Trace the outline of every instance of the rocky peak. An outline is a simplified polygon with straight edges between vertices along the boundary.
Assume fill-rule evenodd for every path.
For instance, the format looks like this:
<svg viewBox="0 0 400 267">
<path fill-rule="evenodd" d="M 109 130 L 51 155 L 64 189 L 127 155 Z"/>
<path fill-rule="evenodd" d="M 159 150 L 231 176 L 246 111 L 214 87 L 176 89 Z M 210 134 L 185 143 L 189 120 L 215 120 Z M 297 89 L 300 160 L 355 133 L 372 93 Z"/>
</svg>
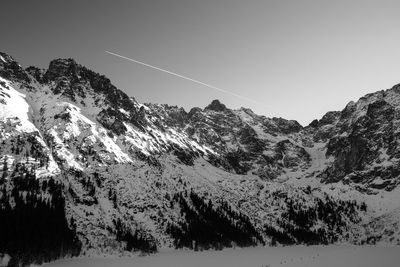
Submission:
<svg viewBox="0 0 400 267">
<path fill-rule="evenodd" d="M 287 134 L 297 132 L 301 130 L 303 128 L 297 121 L 293 120 L 288 120 L 281 118 L 273 117 L 272 119 L 274 122 L 278 127 L 281 132 Z"/>
<path fill-rule="evenodd" d="M 390 89 L 398 93 L 400 93 L 400 83 L 395 85 Z"/>
<path fill-rule="evenodd" d="M 44 77 L 46 81 L 53 80 L 54 80 L 60 77 L 63 77 L 78 78 L 78 72 L 79 66 L 74 59 L 69 58 L 67 59 L 56 59 L 51 61 L 48 69 L 44 76 Z"/>
<path fill-rule="evenodd" d="M 12 57 L 5 53 L 1 52 L 0 53 L 0 76 L 13 81 L 18 81 L 28 83 L 31 81 L 29 77 L 23 69 Z"/>
<path fill-rule="evenodd" d="M 318 123 L 319 123 L 318 119 L 314 119 L 308 126 L 314 128 L 318 127 Z"/>
<path fill-rule="evenodd" d="M 333 124 L 339 119 L 340 115 L 341 112 L 337 111 L 329 111 L 331 112 L 327 112 L 319 121 L 319 126 L 321 126 L 329 124 Z"/>
<path fill-rule="evenodd" d="M 216 100 L 218 99 L 214 100 L 207 106 L 206 106 L 204 110 L 211 110 L 219 112 L 222 112 L 227 110 L 227 107 L 218 100 Z"/>
<path fill-rule="evenodd" d="M 345 108 L 341 111 L 340 120 L 345 120 L 351 117 L 354 112 L 355 112 L 356 108 L 356 103 L 353 101 L 352 101 L 348 103 Z"/>
<path fill-rule="evenodd" d="M 194 115 L 201 112 L 202 110 L 202 109 L 198 107 L 194 107 L 189 111 L 188 116 L 190 118 Z"/>
<path fill-rule="evenodd" d="M 346 116 L 342 114 L 345 111 L 339 112 L 341 111 L 329 111 L 319 120 L 316 119 L 312 121 L 309 125 L 309 126 L 314 128 L 321 127 L 325 125 L 334 124 L 342 117 L 340 116 Z"/>
<path fill-rule="evenodd" d="M 9 63 L 13 61 L 15 62 L 15 59 L 9 55 L 3 52 L 0 52 L 0 57 L 1 55 L 0 61 L 1 59 L 0 64 L 2 64 L 1 61 L 4 63 Z"/>
<path fill-rule="evenodd" d="M 71 58 L 65 59 L 56 59 L 50 62 L 49 67 L 43 77 L 43 81 L 47 83 L 54 81 L 56 83 L 52 91 L 57 94 L 60 93 L 74 101 L 76 100 L 76 96 L 79 96 L 85 99 L 87 91 L 92 89 L 94 93 L 104 94 L 106 103 L 111 105 L 117 107 L 116 112 L 119 113 L 118 108 L 121 108 L 130 113 L 130 118 L 135 120 L 138 119 L 136 115 L 137 111 L 134 104 L 135 100 L 114 86 L 108 78 L 84 67 Z M 126 116 L 123 114 L 119 114 L 121 118 Z M 32 70 L 33 74 L 36 74 L 36 70 Z"/>
<path fill-rule="evenodd" d="M 186 111 L 182 107 L 174 106 L 163 105 L 165 111 L 168 116 L 166 116 L 166 124 L 169 126 L 180 126 L 182 127 L 185 123 L 188 115 Z"/>
</svg>

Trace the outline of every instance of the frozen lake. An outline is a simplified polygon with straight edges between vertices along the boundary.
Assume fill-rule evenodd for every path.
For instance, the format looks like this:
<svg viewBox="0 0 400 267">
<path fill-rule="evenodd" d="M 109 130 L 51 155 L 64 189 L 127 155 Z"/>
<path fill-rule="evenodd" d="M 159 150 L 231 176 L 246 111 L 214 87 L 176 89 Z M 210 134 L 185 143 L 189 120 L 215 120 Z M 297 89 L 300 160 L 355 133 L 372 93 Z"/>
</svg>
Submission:
<svg viewBox="0 0 400 267">
<path fill-rule="evenodd" d="M 108 266 L 125 267 L 236 267 L 273 267 L 277 266 L 284 267 L 300 267 L 304 266 L 313 267 L 350 267 L 354 266 L 365 267 L 396 267 L 400 266 L 400 247 L 346 246 L 310 246 L 308 247 L 298 246 L 278 248 L 276 247 L 233 249 L 228 249 L 221 251 L 205 251 L 201 252 L 187 251 L 167 251 L 143 257 L 103 258 L 78 258 L 59 261 L 44 265 L 48 267 L 67 267 L 71 266 L 82 267 L 104 267 Z"/>
</svg>

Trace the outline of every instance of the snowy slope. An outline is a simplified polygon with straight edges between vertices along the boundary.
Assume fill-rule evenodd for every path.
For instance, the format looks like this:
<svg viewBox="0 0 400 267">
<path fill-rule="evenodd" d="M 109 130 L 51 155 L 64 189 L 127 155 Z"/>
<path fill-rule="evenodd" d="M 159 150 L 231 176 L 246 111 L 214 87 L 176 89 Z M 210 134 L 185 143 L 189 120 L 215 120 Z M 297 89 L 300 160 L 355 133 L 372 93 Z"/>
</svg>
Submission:
<svg viewBox="0 0 400 267">
<path fill-rule="evenodd" d="M 1 162 L 7 162 L 7 166 L 15 166 L 19 162 L 26 163 L 30 167 L 36 169 L 36 174 L 38 177 L 49 176 L 54 176 L 60 173 L 60 170 L 53 158 L 48 147 L 39 131 L 31 120 L 32 116 L 32 110 L 26 100 L 26 95 L 20 92 L 7 80 L 0 77 L 0 131 L 2 143 L 1 150 Z M 32 158 L 29 154 L 29 148 L 32 152 L 34 146 L 42 154 L 46 154 L 46 167 L 35 158 Z M 16 146 L 24 140 L 29 140 L 27 144 L 23 144 L 22 150 Z M 20 152 L 16 153 L 17 148 Z M 7 171 L 11 172 L 12 168 Z"/>
</svg>

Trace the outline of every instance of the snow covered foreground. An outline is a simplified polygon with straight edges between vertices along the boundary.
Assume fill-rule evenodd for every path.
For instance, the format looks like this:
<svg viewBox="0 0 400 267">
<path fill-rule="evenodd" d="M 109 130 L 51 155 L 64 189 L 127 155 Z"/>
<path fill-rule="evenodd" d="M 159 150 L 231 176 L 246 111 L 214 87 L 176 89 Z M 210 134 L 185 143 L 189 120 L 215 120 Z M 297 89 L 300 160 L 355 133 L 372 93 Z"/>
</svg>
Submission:
<svg viewBox="0 0 400 267">
<path fill-rule="evenodd" d="M 78 258 L 58 261 L 43 265 L 47 267 L 66 267 L 70 266 L 79 267 L 89 267 L 93 266 L 100 267 L 112 266 L 119 267 L 228 267 L 273 267 L 277 266 L 284 267 L 354 267 L 358 266 L 363 267 L 398 267 L 400 264 L 400 247 L 353 246 L 292 246 L 290 247 L 273 247 L 257 248 L 235 249 L 228 249 L 221 251 L 205 251 L 201 252 L 185 251 L 174 251 L 162 252 L 152 255 L 143 257 L 105 258 Z"/>
</svg>

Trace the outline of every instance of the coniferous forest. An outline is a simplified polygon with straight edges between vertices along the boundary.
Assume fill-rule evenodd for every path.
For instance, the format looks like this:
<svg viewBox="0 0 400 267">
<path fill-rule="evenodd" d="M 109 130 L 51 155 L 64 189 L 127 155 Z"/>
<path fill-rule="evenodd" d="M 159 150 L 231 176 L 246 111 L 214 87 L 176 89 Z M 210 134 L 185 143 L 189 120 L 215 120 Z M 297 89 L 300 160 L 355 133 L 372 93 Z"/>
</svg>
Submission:
<svg viewBox="0 0 400 267">
<path fill-rule="evenodd" d="M 189 192 L 175 194 L 172 201 L 173 205 L 178 205 L 182 216 L 185 220 L 178 223 L 169 223 L 167 227 L 167 233 L 171 235 L 175 241 L 174 245 L 177 248 L 187 247 L 195 250 L 210 249 L 208 248 L 219 249 L 226 247 L 231 247 L 235 245 L 243 247 L 260 244 L 264 244 L 263 238 L 254 227 L 247 216 L 233 210 L 228 203 L 223 202 L 219 205 L 215 205 L 212 201 L 200 196 L 193 191 Z"/>
<path fill-rule="evenodd" d="M 304 207 L 287 196 L 283 199 L 287 207 L 278 221 L 279 229 L 268 225 L 264 226 L 266 234 L 272 238 L 272 245 L 281 244 L 287 245 L 300 244 L 312 245 L 332 243 L 338 241 L 338 234 L 342 235 L 347 229 L 349 223 L 345 220 L 349 220 L 353 223 L 359 223 L 360 219 L 359 214 L 366 211 L 366 207 L 365 203 L 357 203 L 356 201 L 342 200 L 338 202 L 333 199 L 329 195 L 325 194 L 324 198 L 318 199 L 314 206 Z M 322 228 L 315 225 L 318 221 L 322 222 L 326 227 Z M 344 238 L 349 238 L 345 234 Z"/>
<path fill-rule="evenodd" d="M 76 237 L 73 229 L 74 223 L 72 218 L 69 225 L 66 219 L 64 206 L 65 206 L 62 190 L 62 185 L 52 178 L 46 179 L 36 179 L 34 173 L 21 164 L 16 169 L 11 177 L 6 180 L 1 178 L 0 185 L 0 252 L 8 254 L 12 257 L 9 266 L 23 266 L 33 263 L 39 264 L 64 257 L 78 255 L 82 246 Z M 6 189 L 12 188 L 11 193 Z"/>
</svg>

